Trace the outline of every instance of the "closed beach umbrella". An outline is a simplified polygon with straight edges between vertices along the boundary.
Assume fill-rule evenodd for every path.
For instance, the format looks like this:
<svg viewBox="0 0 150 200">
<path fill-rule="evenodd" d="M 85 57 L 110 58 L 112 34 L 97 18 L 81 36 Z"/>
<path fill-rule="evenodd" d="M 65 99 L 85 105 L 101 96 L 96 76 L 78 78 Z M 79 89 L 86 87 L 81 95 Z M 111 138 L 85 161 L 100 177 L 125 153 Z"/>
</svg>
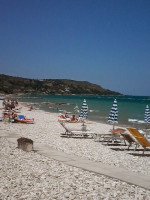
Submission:
<svg viewBox="0 0 150 200">
<path fill-rule="evenodd" d="M 79 109 L 80 108 L 76 105 L 74 108 L 74 113 L 76 114 L 80 112 Z"/>
<path fill-rule="evenodd" d="M 113 130 L 114 128 L 114 124 L 117 123 L 118 123 L 118 111 L 117 100 L 115 99 L 113 103 L 113 105 L 110 111 L 110 113 L 108 118 L 108 122 L 114 123 L 113 124 Z"/>
<path fill-rule="evenodd" d="M 145 114 L 144 119 L 145 123 L 150 123 L 150 113 L 149 106 L 147 105 L 145 110 Z"/>
<path fill-rule="evenodd" d="M 84 98 L 83 102 L 80 115 L 79 116 L 80 118 L 84 120 L 87 119 L 88 113 L 88 106 L 85 99 Z"/>
</svg>

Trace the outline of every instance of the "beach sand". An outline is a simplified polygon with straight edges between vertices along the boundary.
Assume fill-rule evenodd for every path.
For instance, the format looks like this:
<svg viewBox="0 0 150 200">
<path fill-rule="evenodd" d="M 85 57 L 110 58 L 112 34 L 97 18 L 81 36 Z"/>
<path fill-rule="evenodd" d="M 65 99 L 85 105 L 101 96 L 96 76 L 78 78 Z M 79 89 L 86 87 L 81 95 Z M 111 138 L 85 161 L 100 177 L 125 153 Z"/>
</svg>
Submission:
<svg viewBox="0 0 150 200">
<path fill-rule="evenodd" d="M 8 142 L 6 138 L 0 137 L 0 177 L 1 175 L 0 184 L 0 199 L 21 199 L 29 199 L 33 200 L 42 199 L 86 199 L 90 200 L 111 199 L 149 199 L 150 191 L 133 185 L 130 185 L 124 182 L 93 173 L 74 167 L 68 166 L 62 163 L 43 156 L 35 152 L 28 152 L 28 153 L 16 148 L 15 144 Z M 59 135 L 65 131 L 62 126 L 58 122 L 58 114 L 54 113 L 45 112 L 41 110 L 35 110 L 29 111 L 27 107 L 22 105 L 21 115 L 22 114 L 29 118 L 34 118 L 36 124 L 21 124 L 11 123 L 11 124 L 0 122 L 0 131 L 5 132 L 16 133 L 20 137 L 26 137 L 31 139 L 35 142 L 49 145 L 51 147 L 62 151 L 68 154 L 73 154 L 78 156 L 84 158 L 99 162 L 105 163 L 114 166 L 121 167 L 134 172 L 147 175 L 150 175 L 150 161 L 149 157 L 134 156 L 129 154 L 129 151 L 118 151 L 112 150 L 110 146 L 97 142 L 92 139 L 85 139 L 63 138 Z M 107 134 L 112 127 L 111 125 L 91 122 L 87 124 L 87 128 L 97 133 Z M 79 123 L 74 124 L 68 123 L 67 126 L 72 129 L 76 130 L 81 128 L 81 124 Z"/>
</svg>

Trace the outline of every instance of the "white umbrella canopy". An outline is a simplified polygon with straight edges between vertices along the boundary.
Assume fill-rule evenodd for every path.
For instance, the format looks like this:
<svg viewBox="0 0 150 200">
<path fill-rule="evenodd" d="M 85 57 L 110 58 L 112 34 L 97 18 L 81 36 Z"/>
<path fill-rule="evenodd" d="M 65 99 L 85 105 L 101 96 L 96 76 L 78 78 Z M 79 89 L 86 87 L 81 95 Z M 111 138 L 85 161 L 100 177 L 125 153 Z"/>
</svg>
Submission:
<svg viewBox="0 0 150 200">
<path fill-rule="evenodd" d="M 108 118 L 108 122 L 112 123 L 113 125 L 113 130 L 114 128 L 114 124 L 117 123 L 118 123 L 118 111 L 117 100 L 115 99 L 113 103 L 113 105 L 110 111 L 109 117 Z"/>
<path fill-rule="evenodd" d="M 79 109 L 78 105 L 77 104 L 74 108 L 74 113 L 77 114 L 80 112 Z"/>
</svg>

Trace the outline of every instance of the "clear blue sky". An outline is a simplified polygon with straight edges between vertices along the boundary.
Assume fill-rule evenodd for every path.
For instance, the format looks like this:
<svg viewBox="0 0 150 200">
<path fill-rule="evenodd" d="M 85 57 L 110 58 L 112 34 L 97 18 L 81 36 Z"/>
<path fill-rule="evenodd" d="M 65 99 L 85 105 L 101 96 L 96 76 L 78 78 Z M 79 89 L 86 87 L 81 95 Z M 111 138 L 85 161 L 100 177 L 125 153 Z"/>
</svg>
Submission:
<svg viewBox="0 0 150 200">
<path fill-rule="evenodd" d="M 150 95 L 150 0 L 0 0 L 0 73 L 29 78 L 52 78 L 69 79 L 87 81 L 98 84 L 105 88 L 126 94 L 137 95 Z"/>
</svg>

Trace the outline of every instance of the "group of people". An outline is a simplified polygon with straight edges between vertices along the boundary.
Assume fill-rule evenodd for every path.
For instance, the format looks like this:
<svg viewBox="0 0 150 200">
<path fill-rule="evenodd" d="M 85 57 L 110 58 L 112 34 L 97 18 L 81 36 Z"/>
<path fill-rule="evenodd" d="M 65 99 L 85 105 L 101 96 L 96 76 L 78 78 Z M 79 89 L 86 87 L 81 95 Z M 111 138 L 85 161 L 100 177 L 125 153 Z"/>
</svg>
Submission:
<svg viewBox="0 0 150 200">
<path fill-rule="evenodd" d="M 11 100 L 7 99 L 9 100 L 4 99 L 3 102 L 3 106 L 5 110 L 10 110 L 15 109 L 16 106 L 18 106 L 18 99 L 16 100 Z"/>
<path fill-rule="evenodd" d="M 65 121 L 74 123 L 79 122 L 79 120 L 74 113 L 71 117 L 67 114 L 69 113 L 65 113 L 65 115 L 61 114 L 60 113 L 58 121 Z"/>
<path fill-rule="evenodd" d="M 9 100 L 4 99 L 2 103 L 4 110 L 3 115 L 3 119 L 4 121 L 8 121 L 10 123 L 15 121 L 16 119 L 17 121 L 18 115 L 16 112 L 16 107 L 18 110 L 18 104 L 19 104 L 18 100 L 13 100 L 7 99 Z"/>
<path fill-rule="evenodd" d="M 4 109 L 2 118 L 4 119 L 2 121 L 11 123 L 12 122 L 18 122 L 20 120 L 20 116 L 23 116 L 22 120 L 23 119 L 27 119 L 26 116 L 17 114 L 21 112 L 20 111 L 22 107 L 19 108 L 19 104 L 18 100 L 11 100 L 7 99 L 9 100 L 4 99 L 2 103 L 3 109 Z M 31 111 L 34 108 L 30 108 Z"/>
</svg>

